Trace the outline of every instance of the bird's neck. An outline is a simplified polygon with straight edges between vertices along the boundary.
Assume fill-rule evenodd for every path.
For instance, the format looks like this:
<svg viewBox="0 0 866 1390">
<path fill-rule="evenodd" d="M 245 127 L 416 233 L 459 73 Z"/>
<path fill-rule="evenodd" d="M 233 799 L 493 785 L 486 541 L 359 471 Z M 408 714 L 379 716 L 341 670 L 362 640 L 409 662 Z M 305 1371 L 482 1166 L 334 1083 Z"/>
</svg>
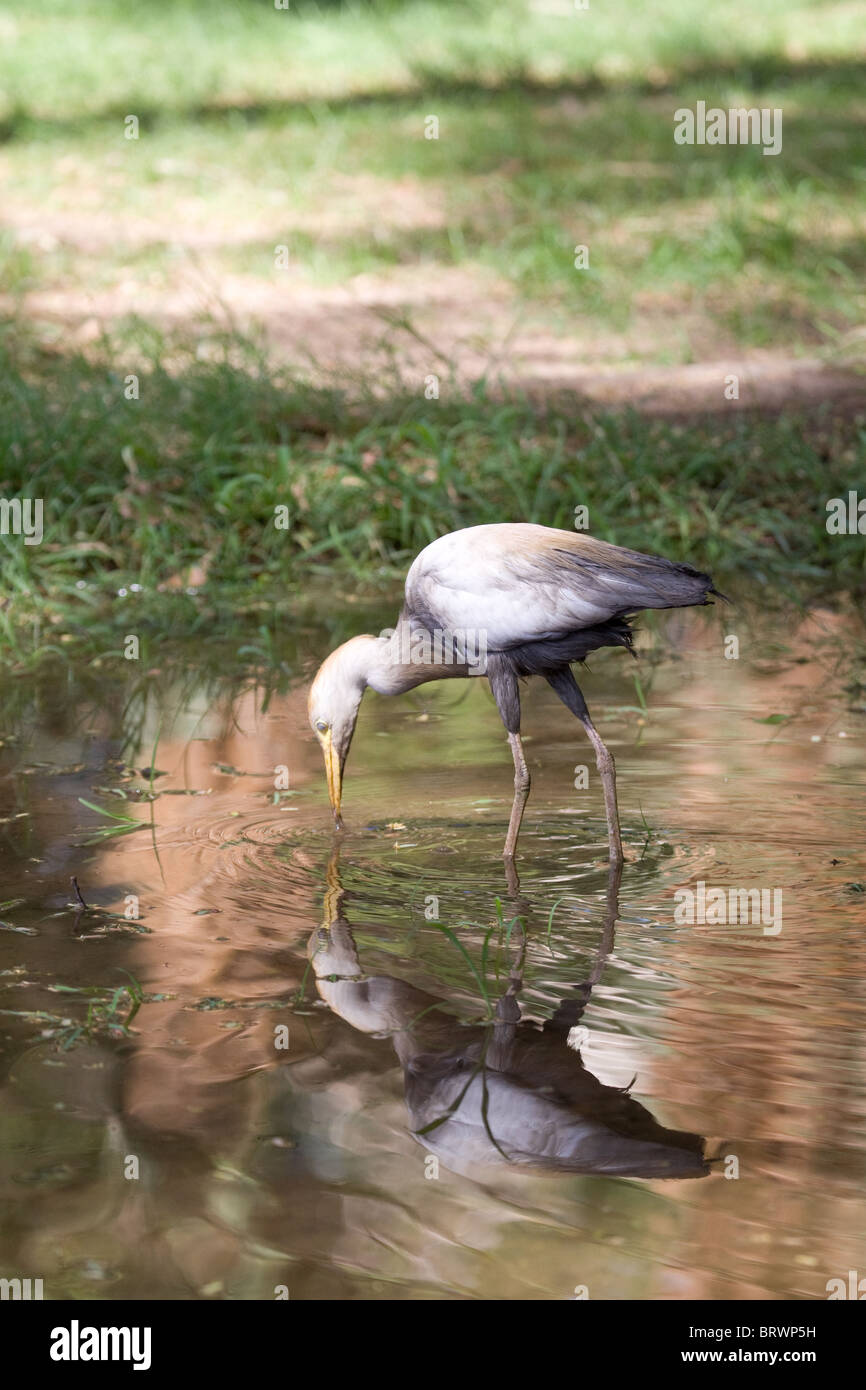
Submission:
<svg viewBox="0 0 866 1390">
<path fill-rule="evenodd" d="M 375 639 L 367 654 L 366 683 L 381 694 L 397 694 L 429 681 L 486 674 L 486 654 L 466 640 L 465 635 L 429 631 L 401 618 L 396 627 Z"/>
</svg>

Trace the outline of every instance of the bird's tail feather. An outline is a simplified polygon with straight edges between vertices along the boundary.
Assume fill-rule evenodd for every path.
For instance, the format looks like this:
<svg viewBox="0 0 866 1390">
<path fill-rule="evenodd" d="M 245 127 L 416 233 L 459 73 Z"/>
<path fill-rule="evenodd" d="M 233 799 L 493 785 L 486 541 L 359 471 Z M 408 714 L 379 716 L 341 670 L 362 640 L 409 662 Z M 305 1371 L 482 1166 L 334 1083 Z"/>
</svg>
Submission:
<svg viewBox="0 0 866 1390">
<path fill-rule="evenodd" d="M 610 603 L 612 610 L 611 616 L 621 616 L 648 608 L 657 609 L 705 604 L 709 593 L 717 593 L 711 577 L 689 565 L 619 547 L 605 545 L 596 552 L 588 550 L 559 550 L 559 562 L 564 573 L 580 583 L 581 594 L 597 603 Z"/>
</svg>

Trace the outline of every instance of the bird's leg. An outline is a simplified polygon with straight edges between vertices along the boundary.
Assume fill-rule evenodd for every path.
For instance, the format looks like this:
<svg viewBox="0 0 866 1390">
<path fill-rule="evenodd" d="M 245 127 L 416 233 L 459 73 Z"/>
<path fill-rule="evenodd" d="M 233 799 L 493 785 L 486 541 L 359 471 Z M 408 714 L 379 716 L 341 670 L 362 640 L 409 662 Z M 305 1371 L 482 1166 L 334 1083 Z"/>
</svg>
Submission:
<svg viewBox="0 0 866 1390">
<path fill-rule="evenodd" d="M 597 766 L 602 782 L 609 839 L 610 862 L 614 865 L 621 865 L 624 858 L 623 854 L 616 793 L 615 766 L 613 757 L 601 738 L 584 705 L 584 715 L 578 715 L 594 748 Z"/>
<path fill-rule="evenodd" d="M 527 766 L 519 733 L 508 732 L 508 739 L 515 767 L 514 796 L 508 830 L 503 854 L 506 860 L 513 859 L 521 823 L 530 788 L 530 774 Z"/>
<path fill-rule="evenodd" d="M 622 863 L 611 860 L 609 867 L 602 935 L 595 962 L 588 978 L 575 987 L 575 993 L 565 998 L 544 1028 L 568 1034 L 579 1023 L 589 1002 L 592 990 L 600 981 L 614 946 L 616 923 L 619 911 L 619 890 L 623 867 Z"/>
<path fill-rule="evenodd" d="M 520 963 L 516 971 L 512 968 L 511 974 L 522 974 L 528 930 L 531 923 L 531 904 L 521 893 L 519 876 L 514 858 L 504 854 L 504 868 L 509 896 L 509 911 L 511 918 L 508 935 L 510 941 L 512 929 L 516 926 L 519 930 L 519 938 L 521 942 Z"/>
<path fill-rule="evenodd" d="M 505 655 L 493 652 L 488 659 L 487 674 L 490 686 L 507 733 L 515 768 L 514 798 L 503 855 L 506 861 L 513 860 L 522 818 L 530 788 L 530 775 L 527 767 L 520 736 L 520 702 L 518 682 L 513 666 Z"/>
<path fill-rule="evenodd" d="M 597 766 L 602 783 L 608 831 L 610 860 L 612 865 L 621 865 L 624 860 L 617 803 L 614 759 L 601 738 L 591 719 L 585 700 L 569 668 L 565 667 L 546 675 L 547 680 L 566 705 L 582 723 L 595 752 Z"/>
<path fill-rule="evenodd" d="M 505 857 L 505 874 L 509 893 L 513 900 L 518 900 L 520 893 L 520 882 L 516 867 L 512 858 Z"/>
</svg>

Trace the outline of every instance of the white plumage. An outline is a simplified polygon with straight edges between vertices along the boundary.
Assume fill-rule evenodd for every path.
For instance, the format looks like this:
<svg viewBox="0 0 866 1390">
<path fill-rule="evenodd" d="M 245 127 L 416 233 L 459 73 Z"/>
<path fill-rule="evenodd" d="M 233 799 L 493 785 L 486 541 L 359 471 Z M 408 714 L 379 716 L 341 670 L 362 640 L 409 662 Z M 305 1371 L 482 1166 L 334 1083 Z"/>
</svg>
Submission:
<svg viewBox="0 0 866 1390">
<path fill-rule="evenodd" d="M 385 694 L 397 694 L 425 681 L 486 673 L 508 734 L 515 765 L 515 795 L 505 848 L 505 857 L 512 858 L 529 788 L 529 775 L 521 745 L 518 677 L 542 674 L 584 726 L 594 748 L 603 786 L 612 860 L 622 860 L 613 761 L 591 720 L 569 666 L 605 644 L 632 647 L 628 616 L 642 608 L 664 608 L 706 603 L 715 590 L 710 577 L 688 566 L 602 542 L 588 535 L 526 523 L 502 523 L 471 527 L 439 537 L 418 554 L 407 575 L 404 604 L 397 631 L 422 637 L 474 634 L 476 648 L 483 643 L 485 661 L 476 666 L 407 655 L 407 643 L 394 638 L 356 637 L 327 658 L 311 686 L 309 705 L 310 722 L 323 747 L 332 804 L 339 823 L 342 774 L 363 693 L 368 685 Z M 425 641 L 414 644 L 423 654 Z"/>
</svg>

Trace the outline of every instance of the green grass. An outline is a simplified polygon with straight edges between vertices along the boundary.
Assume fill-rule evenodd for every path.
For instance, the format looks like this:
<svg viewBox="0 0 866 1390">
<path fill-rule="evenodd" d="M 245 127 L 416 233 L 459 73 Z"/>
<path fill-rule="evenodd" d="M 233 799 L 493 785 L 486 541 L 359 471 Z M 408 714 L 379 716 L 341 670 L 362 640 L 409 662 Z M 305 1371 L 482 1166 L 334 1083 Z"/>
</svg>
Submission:
<svg viewBox="0 0 866 1390">
<path fill-rule="evenodd" d="M 855 5 L 801 0 L 765 0 L 757 7 L 735 0 L 719 0 L 712 8 L 693 0 L 661 0 L 647 8 L 625 0 L 596 0 L 581 14 L 566 0 L 464 0 L 385 0 L 339 4 L 292 0 L 290 10 L 276 10 L 271 0 L 160 0 L 135 7 L 122 0 L 45 0 L 36 8 L 24 0 L 5 0 L 0 13 L 0 86 L 5 94 L 6 113 L 33 114 L 59 123 L 114 111 L 194 111 L 208 107 L 414 90 L 426 85 L 462 82 L 492 86 L 518 77 L 546 84 L 579 79 L 621 84 L 636 79 L 657 87 L 685 61 L 694 68 L 747 61 L 772 65 L 781 56 L 792 62 L 863 54 L 862 16 Z"/>
<path fill-rule="evenodd" d="M 481 307 L 492 279 L 507 295 L 507 313 L 533 312 L 554 335 L 579 329 L 596 337 L 595 360 L 686 361 L 747 347 L 859 355 L 866 304 L 866 129 L 863 78 L 866 35 L 856 5 L 804 3 L 669 0 L 644 10 L 625 0 L 607 0 L 580 14 L 564 0 L 451 3 L 294 4 L 288 13 L 263 0 L 165 0 L 149 7 L 81 0 L 74 7 L 7 0 L 0 13 L 0 175 L 10 193 L 8 227 L 0 236 L 0 290 L 13 297 L 36 289 L 56 295 L 82 288 L 136 303 L 174 295 L 194 276 L 215 300 L 231 274 L 278 295 L 301 286 L 350 285 L 354 276 L 413 268 L 432 288 L 441 272 L 458 266 L 473 278 Z M 675 146 L 672 113 L 701 99 L 709 104 L 779 106 L 784 116 L 782 154 L 766 159 L 758 148 Z M 123 119 L 134 113 L 142 123 L 138 141 L 123 139 Z M 573 247 L 590 245 L 590 269 L 575 271 Z M 277 243 L 290 249 L 289 274 L 273 268 Z M 422 138 L 427 114 L 440 118 L 439 140 Z"/>
<path fill-rule="evenodd" d="M 140 984 L 126 971 L 131 983 L 114 989 L 98 986 L 68 986 L 56 984 L 51 987 L 54 993 L 84 996 L 87 1001 L 86 1015 L 80 1023 L 69 1022 L 54 1030 L 46 1030 L 46 1034 L 53 1035 L 56 1046 L 62 1051 L 68 1051 L 79 1042 L 89 1042 L 100 1037 L 115 1039 L 128 1038 L 131 1034 L 131 1024 L 145 999 Z"/>
<path fill-rule="evenodd" d="M 482 391 L 428 402 L 401 389 L 365 400 L 302 384 L 254 357 L 239 363 L 237 341 L 224 361 L 184 360 L 177 346 L 157 353 L 173 363 L 142 372 L 139 401 L 124 400 L 122 375 L 104 361 L 32 349 L 23 359 L 7 345 L 0 350 L 0 451 L 5 459 L 4 495 L 44 498 L 44 539 L 29 547 L 17 536 L 0 537 L 5 603 L 0 615 L 0 656 L 13 667 L 100 650 L 121 656 L 123 636 L 140 633 L 147 661 L 149 639 L 217 624 L 226 638 L 249 641 L 261 665 L 271 661 L 274 615 L 357 604 L 359 591 L 391 595 L 411 555 L 446 530 L 486 521 L 526 520 L 571 527 L 575 505 L 588 505 L 591 532 L 601 537 L 710 568 L 724 588 L 765 586 L 768 599 L 865 591 L 866 557 L 861 537 L 827 535 L 825 502 L 862 483 L 866 438 L 863 419 L 737 418 L 670 423 L 637 416 L 582 413 L 568 397 L 544 407 Z M 275 527 L 275 507 L 288 506 L 289 529 Z"/>
<path fill-rule="evenodd" d="M 565 0 L 316 4 L 301 0 L 282 12 L 267 0 L 43 3 L 0 0 L 0 175 L 6 191 L 0 238 L 0 444 L 4 496 L 44 497 L 46 533 L 39 547 L 1 536 L 0 661 L 14 671 L 50 662 L 121 659 L 124 635 L 140 635 L 143 663 L 158 663 L 173 637 L 219 633 L 241 669 L 282 664 L 280 627 L 375 604 L 392 595 L 410 555 L 442 531 L 487 520 L 525 519 L 566 526 L 583 502 L 594 534 L 717 570 L 722 587 L 762 584 L 770 597 L 863 593 L 863 538 L 826 535 L 825 499 L 864 485 L 862 419 L 697 417 L 686 424 L 585 412 L 565 396 L 540 406 L 487 388 L 458 392 L 433 334 L 429 353 L 444 382 L 440 401 L 424 401 L 402 336 L 382 323 L 392 371 L 365 360 L 356 319 L 343 328 L 343 366 L 309 385 L 286 362 L 291 347 L 321 359 L 318 325 L 332 326 L 367 276 L 394 320 L 410 324 L 446 282 L 440 321 L 483 339 L 502 342 L 517 321 L 538 330 L 554 360 L 560 338 L 586 363 L 722 361 L 749 348 L 856 359 L 866 310 L 866 115 L 862 79 L 866 37 L 857 8 L 846 3 L 667 0 L 648 8 L 611 0 L 579 13 Z M 784 145 L 777 159 L 752 148 L 675 146 L 672 112 L 697 102 L 782 107 Z M 313 305 L 298 343 L 268 337 L 275 307 Z M 252 303 L 254 350 L 231 315 Z M 574 270 L 575 244 L 589 244 L 590 269 Z M 123 399 L 128 372 L 140 375 L 140 400 Z M 122 138 L 126 115 L 139 117 L 140 139 Z M 290 530 L 274 528 L 276 506 L 289 505 Z M 439 140 L 422 138 L 427 115 L 439 117 Z M 276 244 L 289 246 L 289 269 L 274 268 Z"/>
</svg>

